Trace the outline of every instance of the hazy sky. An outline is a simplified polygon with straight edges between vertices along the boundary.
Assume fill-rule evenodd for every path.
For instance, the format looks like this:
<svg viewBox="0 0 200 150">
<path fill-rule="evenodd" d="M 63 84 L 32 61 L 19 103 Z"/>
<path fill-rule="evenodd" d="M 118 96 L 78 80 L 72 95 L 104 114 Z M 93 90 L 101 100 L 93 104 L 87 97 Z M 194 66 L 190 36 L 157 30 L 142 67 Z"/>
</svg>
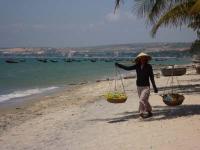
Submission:
<svg viewBox="0 0 200 150">
<path fill-rule="evenodd" d="M 179 29 L 172 28 L 160 29 L 155 39 L 151 38 L 149 33 L 150 27 L 146 25 L 144 19 L 138 19 L 132 11 L 133 0 L 124 0 L 125 2 L 120 9 L 117 14 L 114 15 L 114 0 L 0 0 L 0 47 L 20 47 L 24 46 L 29 47 L 38 47 L 42 46 L 57 47 L 90 46 L 112 44 L 142 42 L 189 42 L 194 40 L 196 36 L 194 32 L 186 28 Z"/>
</svg>

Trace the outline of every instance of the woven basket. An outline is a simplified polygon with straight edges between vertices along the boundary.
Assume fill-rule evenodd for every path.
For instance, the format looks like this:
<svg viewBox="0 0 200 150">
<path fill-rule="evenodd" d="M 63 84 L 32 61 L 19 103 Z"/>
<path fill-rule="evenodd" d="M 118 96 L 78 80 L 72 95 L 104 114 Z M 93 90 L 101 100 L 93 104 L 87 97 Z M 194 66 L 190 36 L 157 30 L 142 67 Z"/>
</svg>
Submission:
<svg viewBox="0 0 200 150">
<path fill-rule="evenodd" d="M 125 103 L 127 99 L 127 97 L 125 93 L 114 92 L 110 92 L 105 95 L 107 101 L 111 103 Z M 111 94 L 110 96 L 108 95 Z M 119 96 L 120 95 L 122 96 Z"/>
<path fill-rule="evenodd" d="M 120 98 L 122 99 L 116 98 L 107 98 L 107 101 L 111 103 L 125 103 L 127 99 L 128 98 Z"/>
<path fill-rule="evenodd" d="M 162 68 L 161 71 L 163 76 L 180 76 L 185 74 L 186 72 L 186 68 L 184 67 L 180 68 Z"/>
<path fill-rule="evenodd" d="M 171 106 L 177 106 L 182 104 L 185 98 L 184 96 L 176 93 L 170 93 L 172 94 L 167 94 L 161 95 L 163 99 L 163 101 L 166 105 Z"/>
</svg>

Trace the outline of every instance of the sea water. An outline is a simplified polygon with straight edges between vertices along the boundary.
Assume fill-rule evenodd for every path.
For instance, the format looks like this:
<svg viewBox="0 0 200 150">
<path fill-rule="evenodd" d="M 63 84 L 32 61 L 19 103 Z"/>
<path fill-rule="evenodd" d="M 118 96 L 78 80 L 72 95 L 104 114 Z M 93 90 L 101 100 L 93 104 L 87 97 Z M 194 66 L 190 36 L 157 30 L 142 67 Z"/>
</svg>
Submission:
<svg viewBox="0 0 200 150">
<path fill-rule="evenodd" d="M 106 78 L 112 76 L 114 68 L 114 63 L 100 62 L 96 62 L 94 63 L 89 61 L 75 62 L 65 62 L 61 59 L 58 59 L 58 62 L 54 63 L 52 62 L 42 63 L 44 62 L 39 62 L 35 59 L 31 58 L 26 60 L 26 62 L 13 63 L 13 64 L 5 62 L 5 59 L 1 58 L 0 61 L 0 102 L 8 100 L 15 98 L 18 98 L 35 94 L 46 92 L 69 85 L 73 84 L 77 84 L 89 82 L 93 82 L 97 79 Z"/>
<path fill-rule="evenodd" d="M 38 94 L 45 93 L 56 90 L 63 87 L 67 87 L 68 85 L 84 83 L 89 82 L 94 82 L 98 79 L 103 79 L 111 77 L 115 75 L 114 68 L 114 61 L 110 62 L 100 61 L 93 62 L 89 61 L 80 61 L 66 62 L 61 58 L 57 58 L 57 62 L 51 62 L 49 61 L 45 63 L 37 61 L 37 59 L 33 58 L 25 58 L 25 62 L 13 63 L 13 64 L 5 62 L 6 58 L 0 58 L 0 103 L 6 101 Z M 181 58 L 172 58 L 164 61 L 151 61 L 152 64 L 167 64 L 165 65 L 174 64 L 187 64 L 191 62 L 190 58 L 185 59 Z M 122 63 L 126 63 L 131 65 L 131 62 L 120 62 Z"/>
</svg>

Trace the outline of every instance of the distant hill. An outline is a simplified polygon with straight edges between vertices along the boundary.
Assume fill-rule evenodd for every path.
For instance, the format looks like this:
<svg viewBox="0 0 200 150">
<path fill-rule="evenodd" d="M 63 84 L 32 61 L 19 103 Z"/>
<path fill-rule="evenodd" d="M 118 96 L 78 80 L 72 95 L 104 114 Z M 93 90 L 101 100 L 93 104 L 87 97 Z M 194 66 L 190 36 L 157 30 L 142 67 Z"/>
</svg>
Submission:
<svg viewBox="0 0 200 150">
<path fill-rule="evenodd" d="M 191 43 L 132 43 L 130 44 L 121 44 L 105 45 L 101 46 L 85 47 L 64 48 L 50 48 L 46 47 L 36 48 L 0 48 L 0 56 L 18 55 L 27 56 L 38 56 L 45 55 L 52 56 L 66 56 L 70 53 L 74 53 L 81 52 L 79 53 L 98 52 L 136 52 L 143 51 L 150 52 L 167 51 L 171 51 L 175 50 L 178 51 L 182 51 L 189 50 L 191 45 Z"/>
<path fill-rule="evenodd" d="M 75 48 L 76 50 L 81 51 L 87 50 L 90 51 L 111 51 L 109 50 L 116 51 L 121 51 L 125 50 L 126 51 L 130 50 L 139 51 L 143 50 L 147 51 L 170 50 L 182 50 L 189 49 L 191 45 L 191 43 L 132 43 L 130 44 L 119 44 L 107 45 L 99 46 L 87 47 Z"/>
</svg>

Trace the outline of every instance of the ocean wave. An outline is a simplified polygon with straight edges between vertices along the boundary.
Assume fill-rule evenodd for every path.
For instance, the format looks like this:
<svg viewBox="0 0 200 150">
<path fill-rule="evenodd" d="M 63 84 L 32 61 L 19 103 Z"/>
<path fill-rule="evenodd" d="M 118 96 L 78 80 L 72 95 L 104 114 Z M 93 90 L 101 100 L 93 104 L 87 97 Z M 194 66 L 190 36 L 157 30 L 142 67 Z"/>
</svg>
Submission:
<svg viewBox="0 0 200 150">
<path fill-rule="evenodd" d="M 53 90 L 58 88 L 59 87 L 51 86 L 53 87 L 44 88 L 40 88 L 30 89 L 22 91 L 15 91 L 11 93 L 3 95 L 0 95 L 0 102 L 6 101 L 9 100 L 16 98 L 24 97 L 29 96 L 36 94 L 40 94 L 45 92 Z"/>
</svg>

